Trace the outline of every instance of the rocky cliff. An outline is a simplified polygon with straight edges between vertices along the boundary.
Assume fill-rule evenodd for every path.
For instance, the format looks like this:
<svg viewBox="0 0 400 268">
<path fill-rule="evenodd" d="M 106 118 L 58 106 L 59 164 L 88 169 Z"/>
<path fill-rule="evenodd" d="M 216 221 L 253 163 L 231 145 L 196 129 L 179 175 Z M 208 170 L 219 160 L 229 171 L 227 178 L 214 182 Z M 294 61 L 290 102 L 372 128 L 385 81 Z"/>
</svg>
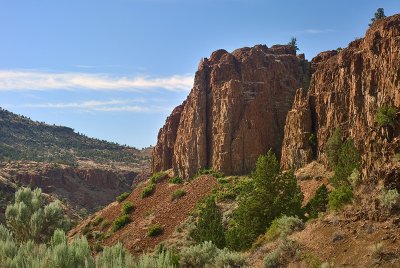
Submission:
<svg viewBox="0 0 400 268">
<path fill-rule="evenodd" d="M 298 90 L 292 109 L 287 116 L 282 152 L 282 168 L 297 168 L 302 166 L 314 157 L 326 164 L 326 151 L 327 141 L 336 127 L 340 127 L 345 136 L 353 139 L 362 156 L 363 170 L 364 177 L 377 176 L 377 172 L 383 165 L 399 147 L 399 126 L 388 133 L 388 129 L 378 127 L 375 118 L 378 108 L 384 105 L 400 106 L 400 14 L 375 22 L 367 32 L 365 37 L 351 42 L 348 47 L 340 51 L 333 51 L 323 52 L 313 59 L 311 64 L 313 73 L 308 91 Z M 308 140 L 312 132 L 316 138 L 316 144 L 314 149 Z"/>
<path fill-rule="evenodd" d="M 179 177 L 188 178 L 192 176 L 200 169 L 208 167 L 221 171 L 226 174 L 236 174 L 247 173 L 254 168 L 255 162 L 259 155 L 272 148 L 276 153 L 280 153 L 286 114 L 291 108 L 296 90 L 308 84 L 309 78 L 309 65 L 302 54 L 297 56 L 293 46 L 274 46 L 270 48 L 262 44 L 251 48 L 242 48 L 229 53 L 223 49 L 213 52 L 210 58 L 202 60 L 196 73 L 193 88 L 184 104 L 175 109 L 158 135 L 158 142 L 153 152 L 153 171 L 172 168 Z"/>
<path fill-rule="evenodd" d="M 104 167 L 71 167 L 66 165 L 21 161 L 0 164 L 0 214 L 4 211 L 5 207 L 12 198 L 15 191 L 22 186 L 34 188 L 40 187 L 44 193 L 62 200 L 74 213 L 82 211 L 93 212 L 115 200 L 115 197 L 125 191 L 129 191 L 139 183 L 147 178 L 137 171 L 129 169 L 125 170 L 121 169 L 112 169 Z M 6 194 L 10 198 L 4 198 Z"/>
</svg>

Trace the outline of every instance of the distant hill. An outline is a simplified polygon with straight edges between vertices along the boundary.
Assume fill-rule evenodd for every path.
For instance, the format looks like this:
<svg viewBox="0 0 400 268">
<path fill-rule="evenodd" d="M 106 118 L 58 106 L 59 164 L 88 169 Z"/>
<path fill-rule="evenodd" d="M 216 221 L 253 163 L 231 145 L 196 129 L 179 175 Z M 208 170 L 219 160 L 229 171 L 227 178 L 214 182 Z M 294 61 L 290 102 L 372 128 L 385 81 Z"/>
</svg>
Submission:
<svg viewBox="0 0 400 268">
<path fill-rule="evenodd" d="M 145 149 L 142 151 L 136 148 L 119 145 L 119 144 L 93 138 L 77 133 L 71 128 L 60 126 L 46 124 L 42 122 L 34 121 L 27 117 L 15 114 L 0 108 L 0 161 L 5 161 L 26 160 L 40 162 L 46 162 L 64 164 L 75 166 L 81 162 L 93 162 L 97 164 L 105 164 L 112 165 L 116 163 L 131 165 L 140 165 L 150 161 L 150 157 L 149 150 Z"/>
</svg>

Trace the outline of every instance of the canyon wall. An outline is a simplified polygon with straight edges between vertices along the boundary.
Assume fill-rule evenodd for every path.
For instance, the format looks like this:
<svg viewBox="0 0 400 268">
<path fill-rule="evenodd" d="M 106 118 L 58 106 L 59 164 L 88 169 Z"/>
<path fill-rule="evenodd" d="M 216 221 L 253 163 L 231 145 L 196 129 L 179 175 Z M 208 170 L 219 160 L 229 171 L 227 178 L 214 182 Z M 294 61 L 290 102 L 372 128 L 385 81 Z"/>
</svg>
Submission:
<svg viewBox="0 0 400 268">
<path fill-rule="evenodd" d="M 309 79 L 309 65 L 302 55 L 296 55 L 295 49 L 291 46 L 274 46 L 270 48 L 261 44 L 251 48 L 242 48 L 229 53 L 224 50 L 216 50 L 209 59 L 205 58 L 201 61 L 195 76 L 194 85 L 185 103 L 175 109 L 159 133 L 158 142 L 153 151 L 153 172 L 165 169 L 173 168 L 177 175 L 186 179 L 192 177 L 200 168 L 211 168 L 221 171 L 226 174 L 239 174 L 248 173 L 252 170 L 259 155 L 265 153 L 270 149 L 280 155 L 284 126 L 287 113 L 291 108 L 296 90 L 302 87 L 307 87 Z"/>
<path fill-rule="evenodd" d="M 364 38 L 357 39 L 350 43 L 347 48 L 337 51 L 329 51 L 321 53 L 311 61 L 311 66 L 313 74 L 308 91 L 302 90 L 298 91 L 292 108 L 287 117 L 282 152 L 282 167 L 286 169 L 291 168 L 299 168 L 314 158 L 323 163 L 327 164 L 326 150 L 327 142 L 336 127 L 340 127 L 344 136 L 352 138 L 361 154 L 364 178 L 371 176 L 377 176 L 378 173 L 372 171 L 381 169 L 383 164 L 397 150 L 388 150 L 389 147 L 394 148 L 399 146 L 399 127 L 392 129 L 379 127 L 375 121 L 375 116 L 378 108 L 384 105 L 391 105 L 400 108 L 400 14 L 375 22 L 367 32 Z M 316 144 L 313 149 L 309 139 L 312 132 L 316 139 Z"/>
<path fill-rule="evenodd" d="M 91 167 L 93 168 L 69 167 L 71 166 L 34 162 L 21 161 L 17 162 L 3 163 L 0 166 L 0 189 L 4 186 L 11 185 L 15 185 L 15 190 L 22 186 L 34 188 L 40 187 L 44 193 L 63 199 L 73 208 L 77 210 L 84 208 L 89 211 L 93 211 L 109 203 L 114 201 L 116 196 L 126 191 L 131 191 L 140 181 L 140 173 L 129 170 L 121 170 Z M 146 178 L 141 178 L 142 181 Z"/>
</svg>

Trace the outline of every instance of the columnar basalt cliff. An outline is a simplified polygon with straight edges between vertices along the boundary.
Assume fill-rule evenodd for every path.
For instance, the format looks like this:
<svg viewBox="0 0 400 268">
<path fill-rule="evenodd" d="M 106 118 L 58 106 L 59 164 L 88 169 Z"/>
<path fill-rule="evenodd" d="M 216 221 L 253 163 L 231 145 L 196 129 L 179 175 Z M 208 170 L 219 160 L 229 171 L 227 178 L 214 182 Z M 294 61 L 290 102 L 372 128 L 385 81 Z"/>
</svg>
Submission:
<svg viewBox="0 0 400 268">
<path fill-rule="evenodd" d="M 185 103 L 176 107 L 175 107 L 171 114 L 166 120 L 166 122 L 162 129 L 160 129 L 157 140 L 158 140 L 157 145 L 153 149 L 152 165 L 152 169 L 157 171 L 169 169 L 172 167 L 172 163 L 174 146 L 176 138 L 177 131 L 179 124 L 182 111 Z"/>
<path fill-rule="evenodd" d="M 399 130 L 398 126 L 389 136 L 387 130 L 378 127 L 375 121 L 375 116 L 378 108 L 384 105 L 400 106 L 400 14 L 375 22 L 367 32 L 365 37 L 351 42 L 348 47 L 338 52 L 334 51 L 323 52 L 313 59 L 311 64 L 313 73 L 308 92 L 298 90 L 292 109 L 287 116 L 282 152 L 282 164 L 283 168 L 301 167 L 312 159 L 312 150 L 309 138 L 312 132 L 316 137 L 316 158 L 326 164 L 326 151 L 327 141 L 336 127 L 340 127 L 345 136 L 353 139 L 362 156 L 363 170 L 364 176 L 372 176 L 372 171 L 380 168 L 389 151 L 385 149 L 392 143 L 398 142 Z"/>
<path fill-rule="evenodd" d="M 192 176 L 200 169 L 208 167 L 229 174 L 236 174 L 247 173 L 254 168 L 255 162 L 259 155 L 272 148 L 276 153 L 280 154 L 286 115 L 291 107 L 296 90 L 308 84 L 309 78 L 309 65 L 302 54 L 297 56 L 293 46 L 275 46 L 268 48 L 262 45 L 258 45 L 252 48 L 242 48 L 229 53 L 223 49 L 213 52 L 210 58 L 202 59 L 195 77 L 194 86 L 184 104 L 176 108 L 166 122 L 165 126 L 160 130 L 158 142 L 153 152 L 153 172 L 164 169 L 173 168 L 176 174 L 184 178 L 188 178 Z"/>
</svg>

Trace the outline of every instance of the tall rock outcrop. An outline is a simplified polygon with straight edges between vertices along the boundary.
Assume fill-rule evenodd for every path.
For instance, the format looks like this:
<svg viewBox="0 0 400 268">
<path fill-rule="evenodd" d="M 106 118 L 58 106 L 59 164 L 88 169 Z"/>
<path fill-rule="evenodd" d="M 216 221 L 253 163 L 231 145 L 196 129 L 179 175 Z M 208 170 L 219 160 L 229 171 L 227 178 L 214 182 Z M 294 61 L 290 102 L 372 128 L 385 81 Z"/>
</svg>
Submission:
<svg viewBox="0 0 400 268">
<path fill-rule="evenodd" d="M 384 129 L 378 127 L 375 121 L 375 116 L 378 108 L 384 105 L 392 105 L 400 108 L 400 14 L 375 22 L 367 32 L 365 37 L 351 42 L 348 47 L 339 52 L 335 51 L 323 52 L 313 59 L 311 64 L 313 72 L 308 92 L 298 91 L 292 109 L 287 116 L 282 152 L 282 168 L 298 168 L 311 160 L 313 148 L 309 141 L 309 136 L 313 133 L 316 137 L 315 155 L 319 161 L 326 163 L 326 151 L 327 141 L 336 127 L 340 127 L 345 136 L 352 138 L 362 157 L 363 171 L 364 177 L 370 176 L 372 170 L 381 165 L 387 151 L 385 148 L 399 136 L 399 127 L 394 129 L 392 137 L 388 136 Z"/>
<path fill-rule="evenodd" d="M 181 105 L 175 107 L 170 116 L 167 117 L 165 125 L 161 128 L 158 134 L 157 141 L 157 145 L 153 148 L 152 161 L 152 170 L 158 171 L 165 170 L 172 168 L 172 162 L 176 137 L 181 115 L 185 102 Z"/>
<path fill-rule="evenodd" d="M 271 149 L 280 154 L 283 137 L 283 131 L 287 112 L 290 110 L 296 90 L 309 82 L 309 65 L 302 55 L 297 56 L 292 46 L 274 46 L 270 48 L 261 45 L 250 48 L 242 48 L 229 53 L 224 50 L 218 50 L 212 53 L 211 57 L 202 60 L 196 73 L 193 88 L 184 104 L 176 108 L 172 114 L 167 120 L 165 126 L 160 130 L 158 142 L 153 152 L 153 172 L 163 169 L 173 168 L 176 174 L 184 178 L 188 178 L 194 175 L 199 169 L 210 167 L 228 174 L 236 174 L 247 173 L 252 170 L 259 155 Z M 179 126 L 175 125 L 179 117 Z"/>
</svg>

